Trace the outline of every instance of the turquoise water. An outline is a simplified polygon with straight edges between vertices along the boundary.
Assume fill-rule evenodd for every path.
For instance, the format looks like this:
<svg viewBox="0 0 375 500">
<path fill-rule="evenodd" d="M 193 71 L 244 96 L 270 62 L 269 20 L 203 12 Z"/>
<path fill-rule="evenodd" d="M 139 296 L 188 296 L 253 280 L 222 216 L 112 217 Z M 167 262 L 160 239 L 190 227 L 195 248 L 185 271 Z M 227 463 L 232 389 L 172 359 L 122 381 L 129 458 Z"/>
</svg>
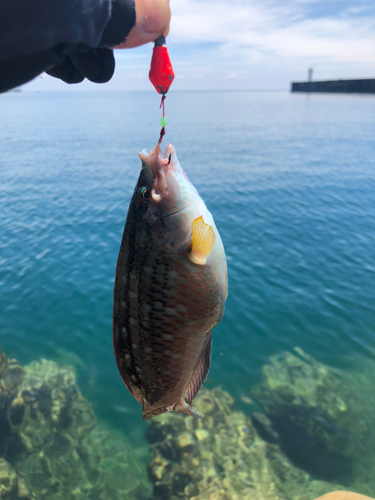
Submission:
<svg viewBox="0 0 375 500">
<path fill-rule="evenodd" d="M 174 143 L 181 164 L 212 212 L 225 246 L 228 261 L 229 293 L 224 320 L 214 331 L 212 366 L 206 386 L 212 388 L 220 385 L 234 397 L 237 408 L 250 412 L 242 395 L 250 396 L 250 388 L 261 380 L 261 367 L 274 355 L 297 346 L 320 362 L 350 373 L 375 363 L 375 99 L 371 96 L 331 95 L 292 95 L 288 93 L 171 93 L 166 102 L 167 134 L 164 140 Z M 128 205 L 141 165 L 136 153 L 154 147 L 159 134 L 159 98 L 152 93 L 103 93 L 19 94 L 0 95 L 0 344 L 5 353 L 25 363 L 43 357 L 77 366 L 80 386 L 102 422 L 123 431 L 136 446 L 142 440 L 146 424 L 141 420 L 141 408 L 122 384 L 114 362 L 111 337 L 112 293 L 116 261 Z M 363 383 L 374 384 L 370 377 Z"/>
</svg>

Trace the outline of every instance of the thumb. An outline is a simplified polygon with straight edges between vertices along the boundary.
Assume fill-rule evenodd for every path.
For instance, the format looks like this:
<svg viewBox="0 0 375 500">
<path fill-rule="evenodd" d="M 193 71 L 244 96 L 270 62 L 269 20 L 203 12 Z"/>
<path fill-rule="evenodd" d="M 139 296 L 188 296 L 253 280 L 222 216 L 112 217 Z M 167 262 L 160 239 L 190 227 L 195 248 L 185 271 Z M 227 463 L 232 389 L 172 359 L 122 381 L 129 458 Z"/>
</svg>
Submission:
<svg viewBox="0 0 375 500">
<path fill-rule="evenodd" d="M 168 0 L 135 0 L 136 23 L 130 32 L 125 42 L 115 47 L 120 49 L 125 48 L 132 48 L 154 41 L 161 35 L 167 36 L 169 30 L 169 26 L 171 15 L 170 8 Z"/>
</svg>

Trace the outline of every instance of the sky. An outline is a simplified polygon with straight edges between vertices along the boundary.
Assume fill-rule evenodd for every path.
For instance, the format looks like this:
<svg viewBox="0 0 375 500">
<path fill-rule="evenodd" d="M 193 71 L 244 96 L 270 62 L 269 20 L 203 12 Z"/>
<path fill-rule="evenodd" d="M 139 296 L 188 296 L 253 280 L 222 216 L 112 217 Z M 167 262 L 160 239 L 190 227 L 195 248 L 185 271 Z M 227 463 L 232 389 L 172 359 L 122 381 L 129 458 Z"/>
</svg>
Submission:
<svg viewBox="0 0 375 500">
<path fill-rule="evenodd" d="M 364 78 L 375 78 L 375 0 L 170 0 L 172 14 L 170 34 L 166 40 L 176 76 L 173 86 L 174 91 L 199 90 L 288 90 L 291 81 L 306 81 L 309 66 L 313 68 L 313 80 Z M 153 45 L 149 44 L 140 48 L 115 51 L 116 71 L 111 81 L 103 85 L 97 85 L 85 81 L 78 85 L 67 85 L 44 74 L 22 88 L 26 91 L 110 91 L 153 90 L 148 75 Z"/>
</svg>

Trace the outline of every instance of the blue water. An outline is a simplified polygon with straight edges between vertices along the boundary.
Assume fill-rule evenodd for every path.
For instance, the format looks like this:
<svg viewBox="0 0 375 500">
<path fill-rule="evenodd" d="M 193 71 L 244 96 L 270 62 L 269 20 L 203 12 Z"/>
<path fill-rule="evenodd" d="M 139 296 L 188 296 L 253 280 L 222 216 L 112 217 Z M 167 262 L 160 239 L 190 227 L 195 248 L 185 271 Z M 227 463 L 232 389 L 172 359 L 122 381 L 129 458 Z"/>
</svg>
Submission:
<svg viewBox="0 0 375 500">
<path fill-rule="evenodd" d="M 334 95 L 292 95 L 288 93 L 171 93 L 166 100 L 167 134 L 164 140 L 174 143 L 182 166 L 212 212 L 226 248 L 229 273 L 229 293 L 224 320 L 214 331 L 212 366 L 206 386 L 221 385 L 234 396 L 241 409 L 240 394 L 249 395 L 251 386 L 261 380 L 261 368 L 271 355 L 298 346 L 323 363 L 349 371 L 375 359 L 375 100 L 374 96 Z M 78 366 L 80 386 L 102 420 L 126 432 L 136 443 L 144 431 L 140 407 L 123 385 L 114 362 L 111 337 L 112 291 L 116 261 L 129 201 L 141 166 L 136 153 L 153 147 L 158 139 L 160 114 L 158 96 L 153 93 L 8 94 L 0 96 L 0 346 L 7 354 L 25 363 L 42 356 Z"/>
</svg>

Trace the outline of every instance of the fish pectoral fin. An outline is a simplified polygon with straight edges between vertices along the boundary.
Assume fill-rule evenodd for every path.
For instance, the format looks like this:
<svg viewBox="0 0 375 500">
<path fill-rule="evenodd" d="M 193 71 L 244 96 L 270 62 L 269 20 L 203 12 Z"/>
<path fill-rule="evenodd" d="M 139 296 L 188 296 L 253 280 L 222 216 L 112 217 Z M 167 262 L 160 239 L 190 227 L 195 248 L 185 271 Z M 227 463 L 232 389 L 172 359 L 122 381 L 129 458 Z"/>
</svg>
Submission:
<svg viewBox="0 0 375 500">
<path fill-rule="evenodd" d="M 194 263 L 199 265 L 203 265 L 206 263 L 207 259 L 211 252 L 215 243 L 215 234 L 213 228 L 209 225 L 204 222 L 202 216 L 201 216 L 193 221 L 191 230 L 192 232 L 192 249 L 188 256 L 190 260 Z"/>
<path fill-rule="evenodd" d="M 186 398 L 190 405 L 200 389 L 208 373 L 210 368 L 211 356 L 212 336 L 212 332 L 210 332 L 208 338 L 205 348 L 204 348 L 193 375 L 185 391 Z"/>
</svg>

